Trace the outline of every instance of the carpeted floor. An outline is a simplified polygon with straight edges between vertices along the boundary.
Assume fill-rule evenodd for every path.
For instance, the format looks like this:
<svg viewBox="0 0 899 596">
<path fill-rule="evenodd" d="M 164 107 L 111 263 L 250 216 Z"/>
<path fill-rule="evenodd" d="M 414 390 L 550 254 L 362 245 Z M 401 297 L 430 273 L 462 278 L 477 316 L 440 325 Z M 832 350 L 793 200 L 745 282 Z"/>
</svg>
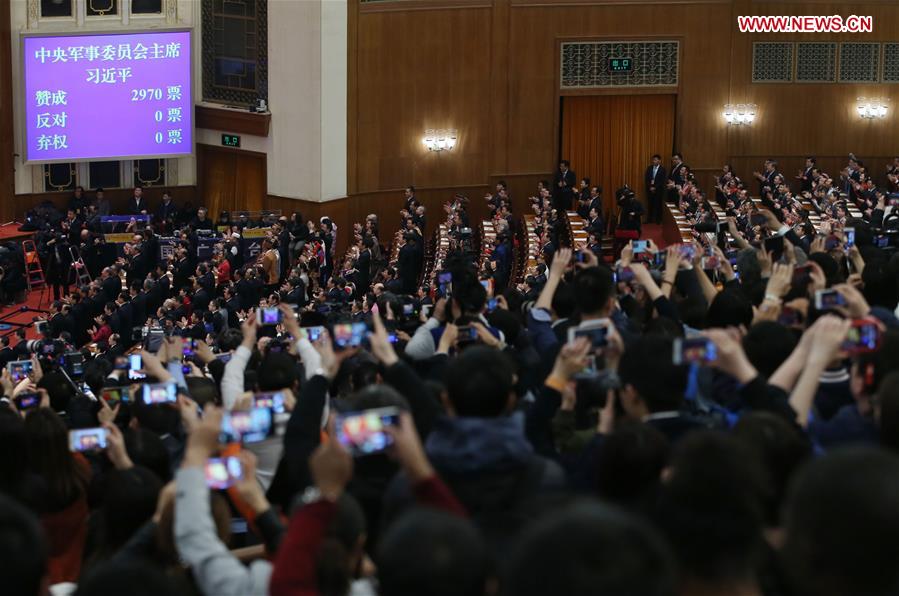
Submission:
<svg viewBox="0 0 899 596">
<path fill-rule="evenodd" d="M 32 321 L 43 314 L 29 309 L 47 310 L 49 303 L 52 299 L 52 289 L 48 287 L 42 292 L 38 289 L 26 295 L 26 301 L 12 306 L 3 306 L 0 310 L 0 335 L 10 334 L 20 326 L 14 325 L 5 327 L 11 323 L 28 324 L 27 333 L 27 339 L 37 338 Z"/>
</svg>

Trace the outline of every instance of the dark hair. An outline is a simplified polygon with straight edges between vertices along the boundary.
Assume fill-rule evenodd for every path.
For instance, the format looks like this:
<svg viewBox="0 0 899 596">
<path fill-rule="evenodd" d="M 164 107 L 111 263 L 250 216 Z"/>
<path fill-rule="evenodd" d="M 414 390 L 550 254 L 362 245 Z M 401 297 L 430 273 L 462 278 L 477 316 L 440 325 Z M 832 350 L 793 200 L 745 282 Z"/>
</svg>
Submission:
<svg viewBox="0 0 899 596">
<path fill-rule="evenodd" d="M 450 401 L 456 414 L 461 417 L 497 417 L 505 413 L 509 405 L 509 400 L 515 386 L 515 369 L 510 360 L 501 352 L 494 349 L 480 346 L 474 346 L 463 351 L 461 355 L 448 365 L 446 373 L 446 382 Z"/>
<path fill-rule="evenodd" d="M 572 284 L 560 283 L 557 287 L 552 299 L 551 306 L 556 315 L 560 318 L 568 318 L 574 314 L 577 307 L 577 301 L 575 291 Z"/>
<path fill-rule="evenodd" d="M 608 303 L 609 299 L 615 297 L 615 288 L 614 279 L 610 270 L 603 266 L 586 268 L 579 272 L 575 278 L 574 285 L 575 297 L 578 309 L 582 315 L 594 315 L 602 311 Z"/>
<path fill-rule="evenodd" d="M 657 159 L 661 160 L 661 155 L 656 153 L 652 155 L 651 159 Z"/>
<path fill-rule="evenodd" d="M 62 420 L 54 411 L 44 408 L 39 408 L 28 413 L 25 420 L 25 425 L 28 441 L 29 462 L 32 470 L 45 481 L 48 491 L 48 505 L 52 511 L 60 511 L 85 494 L 88 480 L 88 467 L 76 465 L 74 457 L 69 449 L 67 428 Z"/>
<path fill-rule="evenodd" d="M 706 328 L 723 328 L 742 325 L 748 328 L 751 324 L 754 316 L 751 302 L 741 293 L 735 290 L 724 289 L 724 291 L 717 293 L 709 307 L 706 317 Z"/>
<path fill-rule="evenodd" d="M 683 160 L 682 154 L 676 152 L 672 154 L 672 158 L 676 157 L 677 158 L 681 160 Z"/>
<path fill-rule="evenodd" d="M 798 342 L 796 336 L 789 328 L 772 321 L 764 321 L 751 326 L 741 342 L 749 360 L 759 373 L 769 378 L 790 355 Z"/>
<path fill-rule="evenodd" d="M 570 167 L 570 162 L 567 160 L 563 160 L 565 159 L 559 161 L 560 165 L 564 165 L 566 168 Z"/>
<path fill-rule="evenodd" d="M 133 463 L 151 471 L 164 483 L 172 479 L 171 460 L 171 455 L 159 435 L 141 427 L 136 429 L 126 429 L 123 434 L 126 450 Z"/>
<path fill-rule="evenodd" d="M 38 520 L 31 511 L 4 495 L 0 495 L 0 576 L 3 580 L 4 593 L 34 596 L 42 593 L 41 589 L 47 569 L 48 552 L 43 533 Z"/>
<path fill-rule="evenodd" d="M 103 541 L 99 551 L 110 557 L 125 544 L 154 514 L 159 494 L 163 486 L 162 480 L 149 470 L 141 466 L 134 466 L 126 470 L 113 470 L 107 474 L 102 506 L 99 513 L 103 536 Z"/>
<path fill-rule="evenodd" d="M 366 519 L 362 509 L 356 499 L 345 493 L 337 501 L 335 514 L 327 528 L 318 552 L 316 564 L 316 578 L 319 593 L 323 596 L 334 596 L 347 594 L 351 583 L 350 557 L 359 546 L 360 538 L 366 535 Z"/>
<path fill-rule="evenodd" d="M 667 536 L 684 575 L 708 582 L 723 582 L 745 580 L 751 576 L 763 543 L 763 503 L 766 490 L 761 464 L 751 451 L 735 438 L 718 432 L 704 431 L 687 435 L 676 448 L 672 462 L 672 472 L 664 484 L 655 520 Z"/>
<path fill-rule="evenodd" d="M 782 417 L 770 412 L 759 411 L 743 414 L 733 430 L 733 435 L 753 451 L 763 465 L 771 488 L 766 505 L 766 521 L 772 528 L 780 525 L 781 508 L 789 483 L 795 472 L 812 454 L 811 444 L 806 436 L 798 431 L 796 427 Z"/>
<path fill-rule="evenodd" d="M 687 367 L 672 364 L 673 343 L 670 339 L 659 336 L 644 336 L 637 339 L 626 349 L 621 358 L 618 372 L 622 386 L 632 385 L 650 412 L 680 410 L 687 386 Z M 649 366 L 653 372 L 648 374 Z"/>
<path fill-rule="evenodd" d="M 0 493 L 5 494 L 29 505 L 26 501 L 27 497 L 25 483 L 28 472 L 28 465 L 29 453 L 27 436 L 22 418 L 10 408 L 0 405 Z"/>
<path fill-rule="evenodd" d="M 669 551 L 655 531 L 641 520 L 611 506 L 585 501 L 552 513 L 526 528 L 516 545 L 503 575 L 503 594 L 518 596 L 544 596 L 550 594 L 598 594 L 667 596 L 675 594 L 674 569 Z"/>
<path fill-rule="evenodd" d="M 294 387 L 298 379 L 296 361 L 288 353 L 270 352 L 263 359 L 259 367 L 258 382 L 259 388 L 263 391 L 271 391 L 290 388 Z"/>
<path fill-rule="evenodd" d="M 653 502 L 660 484 L 662 470 L 667 465 L 669 454 L 669 444 L 665 435 L 655 428 L 644 423 L 633 422 L 620 425 L 605 439 L 596 462 L 597 490 L 600 498 L 624 507 L 634 506 L 640 508 Z"/>
<path fill-rule="evenodd" d="M 899 492 L 899 457 L 881 449 L 856 447 L 834 451 L 812 462 L 800 472 L 791 488 L 786 507 L 786 541 L 782 550 L 785 566 L 798 596 L 823 596 L 849 594 L 883 595 L 896 594 L 899 586 L 899 510 L 896 506 L 896 496 Z"/>
<path fill-rule="evenodd" d="M 486 546 L 480 534 L 468 520 L 437 510 L 417 509 L 405 514 L 392 524 L 381 539 L 377 553 L 379 592 L 380 596 L 416 596 L 426 594 L 434 596 L 465 596 L 483 593 L 488 576 L 488 559 Z"/>
</svg>

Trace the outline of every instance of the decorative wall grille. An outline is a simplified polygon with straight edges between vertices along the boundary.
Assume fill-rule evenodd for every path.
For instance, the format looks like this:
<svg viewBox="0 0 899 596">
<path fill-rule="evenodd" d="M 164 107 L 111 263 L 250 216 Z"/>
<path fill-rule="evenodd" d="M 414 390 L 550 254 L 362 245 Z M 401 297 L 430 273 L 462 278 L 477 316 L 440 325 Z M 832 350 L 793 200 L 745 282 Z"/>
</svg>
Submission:
<svg viewBox="0 0 899 596">
<path fill-rule="evenodd" d="M 563 42 L 561 48 L 561 88 L 642 87 L 676 86 L 678 82 L 679 52 L 679 41 L 636 41 L 634 42 Z M 609 70 L 609 58 L 631 58 L 633 65 L 632 71 L 624 72 L 613 72 Z"/>
<path fill-rule="evenodd" d="M 786 42 L 755 42 L 753 46 L 753 58 L 752 81 L 761 83 L 774 82 L 791 82 L 793 71 L 793 44 Z"/>
<path fill-rule="evenodd" d="M 817 42 L 813 43 L 797 43 L 797 53 L 796 82 L 834 82 L 836 70 L 835 60 L 837 44 L 829 42 Z"/>
</svg>

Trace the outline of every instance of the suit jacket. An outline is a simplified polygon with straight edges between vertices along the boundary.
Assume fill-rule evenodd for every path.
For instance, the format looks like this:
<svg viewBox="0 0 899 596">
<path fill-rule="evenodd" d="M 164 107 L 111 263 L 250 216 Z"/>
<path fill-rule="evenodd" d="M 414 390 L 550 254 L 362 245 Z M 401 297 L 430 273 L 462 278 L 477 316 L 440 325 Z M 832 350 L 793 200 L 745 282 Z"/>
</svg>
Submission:
<svg viewBox="0 0 899 596">
<path fill-rule="evenodd" d="M 660 193 L 664 190 L 667 177 L 666 169 L 660 164 L 654 178 L 652 174 L 653 166 L 651 165 L 647 167 L 644 178 L 647 194 L 650 194 L 650 187 L 655 187 L 656 193 Z"/>
<path fill-rule="evenodd" d="M 552 189 L 552 193 L 556 201 L 566 201 L 569 209 L 574 195 L 577 179 L 575 173 L 570 169 L 563 175 L 561 171 L 557 171 L 554 178 Z M 565 186 L 559 188 L 559 182 L 565 181 Z"/>
<path fill-rule="evenodd" d="M 127 206 L 127 210 L 128 214 L 136 215 L 141 213 L 141 211 L 149 211 L 146 199 L 142 197 L 139 202 L 133 195 L 129 200 Z"/>
<path fill-rule="evenodd" d="M 67 331 L 67 327 L 65 323 L 64 317 L 61 313 L 57 313 L 51 317 L 48 322 L 50 334 L 53 339 L 58 338 L 62 332 Z"/>
<path fill-rule="evenodd" d="M 116 275 L 112 275 L 102 281 L 101 286 L 107 302 L 114 301 L 122 290 L 122 284 L 120 278 Z"/>
<path fill-rule="evenodd" d="M 189 278 L 194 274 L 195 269 L 189 259 L 186 258 L 176 263 L 173 275 L 173 287 L 176 292 L 190 284 Z"/>
<path fill-rule="evenodd" d="M 156 215 L 159 220 L 164 221 L 168 219 L 172 219 L 177 218 L 178 210 L 173 201 L 170 201 L 167 206 L 164 201 L 159 206 L 156 211 Z"/>
<path fill-rule="evenodd" d="M 399 251 L 397 267 L 398 276 L 402 283 L 403 293 L 413 293 L 417 285 L 420 268 L 420 261 L 418 248 L 407 243 Z"/>
<path fill-rule="evenodd" d="M 0 367 L 5 368 L 6 364 L 11 361 L 15 360 L 15 355 L 13 349 L 10 347 L 7 347 L 0 349 Z"/>
<path fill-rule="evenodd" d="M 355 264 L 357 271 L 355 278 L 356 290 L 357 296 L 364 296 L 368 289 L 370 284 L 371 254 L 370 250 L 366 249 L 361 252 Z"/>
<path fill-rule="evenodd" d="M 142 291 L 132 297 L 131 303 L 133 311 L 132 316 L 134 326 L 143 326 L 147 318 L 147 309 L 148 299 L 147 294 Z"/>
<path fill-rule="evenodd" d="M 686 182 L 685 175 L 685 170 L 689 168 L 686 164 L 682 162 L 679 166 L 673 166 L 671 171 L 668 176 L 668 179 L 673 181 L 677 185 L 682 185 Z"/>
<path fill-rule="evenodd" d="M 118 316 L 118 328 L 113 328 L 114 332 L 119 334 L 121 342 L 126 345 L 131 345 L 131 338 L 133 323 L 133 308 L 130 302 L 126 302 L 120 306 L 116 312 Z"/>
<path fill-rule="evenodd" d="M 811 172 L 813 168 L 806 168 L 802 174 L 803 179 L 801 180 L 800 187 L 800 192 L 806 191 L 811 192 L 813 185 L 813 181 L 811 176 Z"/>
</svg>

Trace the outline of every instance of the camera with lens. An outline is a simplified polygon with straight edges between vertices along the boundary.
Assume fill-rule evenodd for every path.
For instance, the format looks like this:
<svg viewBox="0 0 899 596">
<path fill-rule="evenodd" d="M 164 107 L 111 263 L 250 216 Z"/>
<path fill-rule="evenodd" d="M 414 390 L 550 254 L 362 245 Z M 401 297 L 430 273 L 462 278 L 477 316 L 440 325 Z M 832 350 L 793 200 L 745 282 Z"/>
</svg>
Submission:
<svg viewBox="0 0 899 596">
<path fill-rule="evenodd" d="M 25 345 L 28 351 L 39 356 L 45 356 L 51 359 L 65 351 L 66 345 L 64 341 L 60 339 L 53 339 L 44 338 L 40 339 L 26 340 Z"/>
</svg>

